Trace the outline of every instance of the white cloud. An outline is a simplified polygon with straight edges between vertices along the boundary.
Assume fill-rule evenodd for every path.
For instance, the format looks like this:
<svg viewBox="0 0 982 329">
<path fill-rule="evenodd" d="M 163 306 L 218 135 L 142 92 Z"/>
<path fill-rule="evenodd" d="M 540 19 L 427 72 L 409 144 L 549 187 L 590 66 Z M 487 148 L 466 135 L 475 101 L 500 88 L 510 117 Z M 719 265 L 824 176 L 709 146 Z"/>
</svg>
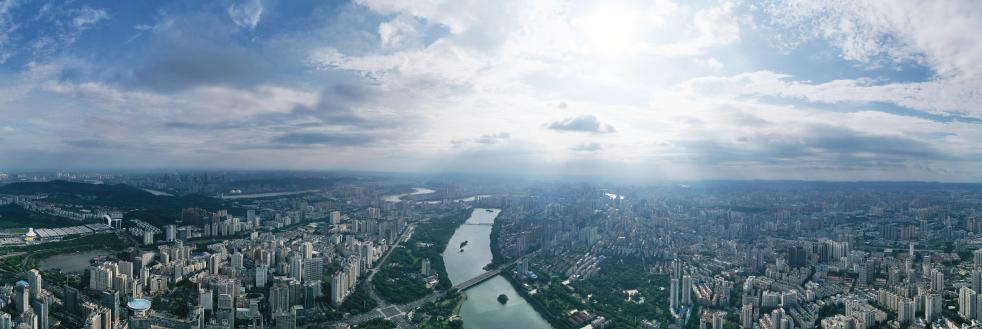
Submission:
<svg viewBox="0 0 982 329">
<path fill-rule="evenodd" d="M 229 16 L 235 24 L 242 28 L 254 29 L 261 20 L 264 9 L 263 5 L 260 0 L 245 0 L 231 5 L 226 9 Z"/>
<path fill-rule="evenodd" d="M 976 86 L 982 86 L 982 81 L 967 79 L 942 79 L 925 82 L 901 83 L 888 83 L 871 79 L 851 79 L 837 80 L 816 84 L 805 81 L 795 81 L 791 76 L 770 71 L 758 71 L 726 77 L 703 77 L 690 80 L 682 83 L 682 89 L 697 94 L 719 94 L 786 97 L 824 103 L 852 103 L 863 104 L 875 102 L 884 102 L 891 103 L 904 107 L 931 113 L 947 115 L 951 114 L 972 116 L 982 118 L 982 110 L 977 106 L 982 100 L 982 94 L 978 94 Z"/>
<path fill-rule="evenodd" d="M 422 34 L 419 30 L 418 22 L 412 17 L 405 15 L 400 15 L 388 21 L 380 23 L 378 27 L 378 32 L 380 40 L 381 46 L 387 48 L 402 48 L 419 45 Z"/>
<path fill-rule="evenodd" d="M 924 61 L 942 76 L 982 74 L 982 66 L 977 65 L 982 57 L 982 44 L 976 41 L 974 31 L 982 30 L 982 7 L 975 1 L 876 1 L 834 0 L 796 0 L 792 1 L 774 1 L 764 7 L 777 34 L 785 46 L 795 46 L 812 38 L 825 38 L 840 49 L 843 59 L 875 64 L 880 56 L 892 62 L 913 61 Z"/>
<path fill-rule="evenodd" d="M 731 44 L 740 40 L 740 23 L 734 13 L 734 3 L 726 2 L 721 5 L 699 10 L 694 16 L 692 21 L 693 29 L 693 35 L 682 40 L 669 43 L 646 44 L 641 47 L 641 53 L 663 56 L 692 56 L 705 54 L 710 48 Z"/>
<path fill-rule="evenodd" d="M 86 28 L 86 27 L 97 23 L 101 21 L 109 18 L 109 14 L 104 10 L 100 9 L 96 9 L 86 6 L 78 10 L 77 14 L 72 21 L 73 25 L 77 28 Z"/>
<path fill-rule="evenodd" d="M 724 68 L 724 64 L 723 64 L 715 58 L 711 57 L 706 58 L 697 58 L 693 59 L 693 63 L 694 63 L 698 66 L 709 69 L 714 70 L 718 70 Z"/>
</svg>

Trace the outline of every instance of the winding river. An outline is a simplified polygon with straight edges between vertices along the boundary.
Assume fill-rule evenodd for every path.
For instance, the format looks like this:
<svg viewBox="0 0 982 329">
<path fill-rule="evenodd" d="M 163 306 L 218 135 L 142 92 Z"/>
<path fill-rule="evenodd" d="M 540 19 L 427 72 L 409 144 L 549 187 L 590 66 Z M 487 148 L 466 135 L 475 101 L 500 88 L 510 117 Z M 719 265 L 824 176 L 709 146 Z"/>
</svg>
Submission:
<svg viewBox="0 0 982 329">
<path fill-rule="evenodd" d="M 414 188 L 414 192 L 401 194 L 392 195 L 388 195 L 383 197 L 383 201 L 388 202 L 402 202 L 401 198 L 405 196 L 412 195 L 416 195 L 434 193 L 435 190 L 424 188 Z"/>
<path fill-rule="evenodd" d="M 497 276 L 465 291 L 467 299 L 461 307 L 460 313 L 465 329 L 506 328 L 552 328 L 544 318 L 540 315 L 520 296 L 506 279 Z M 501 211 L 497 209 L 475 208 L 466 223 L 456 230 L 443 254 L 449 278 L 454 285 L 464 282 L 485 272 L 483 267 L 491 262 L 490 237 L 491 225 Z M 509 297 L 506 305 L 501 305 L 496 299 L 501 293 Z M 458 248 L 464 240 L 468 242 L 461 253 Z"/>
</svg>

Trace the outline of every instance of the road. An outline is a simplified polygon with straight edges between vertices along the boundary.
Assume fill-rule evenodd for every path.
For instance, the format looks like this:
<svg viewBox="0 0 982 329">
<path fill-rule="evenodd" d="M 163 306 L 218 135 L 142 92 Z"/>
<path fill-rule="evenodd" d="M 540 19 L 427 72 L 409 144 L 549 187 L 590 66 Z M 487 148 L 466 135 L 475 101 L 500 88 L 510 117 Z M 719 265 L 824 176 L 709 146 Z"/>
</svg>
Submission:
<svg viewBox="0 0 982 329">
<path fill-rule="evenodd" d="M 355 325 L 372 319 L 383 318 L 395 322 L 398 328 L 416 328 L 413 324 L 408 321 L 406 314 L 424 304 L 438 300 L 446 295 L 447 291 L 436 291 L 429 295 L 409 303 L 397 305 L 391 305 L 384 302 L 384 300 L 376 299 L 380 306 L 368 312 L 357 315 L 347 318 L 339 323 L 350 325 Z M 449 291 L 462 291 L 481 283 L 499 274 L 503 270 L 515 264 L 524 257 L 509 262 L 469 280 L 459 284 L 448 290 Z M 369 291 L 373 299 L 377 298 L 371 289 Z"/>
</svg>

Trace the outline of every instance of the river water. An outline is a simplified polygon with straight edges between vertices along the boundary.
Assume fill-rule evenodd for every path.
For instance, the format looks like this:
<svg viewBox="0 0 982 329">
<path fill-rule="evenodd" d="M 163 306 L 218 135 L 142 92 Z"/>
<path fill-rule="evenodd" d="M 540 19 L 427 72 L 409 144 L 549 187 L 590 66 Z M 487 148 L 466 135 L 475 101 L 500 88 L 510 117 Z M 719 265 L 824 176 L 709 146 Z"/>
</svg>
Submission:
<svg viewBox="0 0 982 329">
<path fill-rule="evenodd" d="M 460 313 L 465 329 L 518 328 L 552 328 L 515 290 L 506 279 L 497 276 L 465 291 L 467 299 L 461 307 Z M 476 208 L 463 226 L 457 229 L 448 244 L 443 256 L 450 280 L 454 285 L 464 282 L 485 272 L 483 267 L 491 262 L 490 237 L 491 225 L 501 210 L 495 209 Z M 508 296 L 508 302 L 503 306 L 495 299 L 501 294 Z M 464 241 L 469 242 L 460 253 L 459 246 Z"/>
<path fill-rule="evenodd" d="M 402 202 L 401 198 L 404 196 L 413 195 L 425 194 L 434 193 L 435 190 L 424 188 L 414 188 L 415 192 L 393 195 L 383 196 L 383 201 L 388 202 Z"/>
<path fill-rule="evenodd" d="M 74 253 L 59 254 L 44 259 L 39 262 L 39 268 L 42 270 L 47 270 L 57 268 L 61 269 L 64 272 L 74 272 L 83 270 L 87 268 L 91 259 L 112 254 L 112 251 L 102 250 L 90 250 Z"/>
</svg>

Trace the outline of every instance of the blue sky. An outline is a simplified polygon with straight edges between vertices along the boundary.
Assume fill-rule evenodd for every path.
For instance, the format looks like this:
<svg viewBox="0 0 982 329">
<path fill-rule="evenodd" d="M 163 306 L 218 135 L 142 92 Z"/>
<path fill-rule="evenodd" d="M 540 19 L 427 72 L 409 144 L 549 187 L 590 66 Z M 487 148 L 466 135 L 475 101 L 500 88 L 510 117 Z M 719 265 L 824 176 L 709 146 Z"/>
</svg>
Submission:
<svg viewBox="0 0 982 329">
<path fill-rule="evenodd" d="M 974 34 L 982 28 L 982 4 L 975 1 L 608 1 L 399 1 L 391 0 L 321 1 L 0 1 L 0 170 L 113 168 L 338 169 L 401 171 L 466 171 L 523 174 L 531 176 L 596 175 L 634 180 L 743 179 L 887 180 L 982 181 L 982 44 Z"/>
</svg>

